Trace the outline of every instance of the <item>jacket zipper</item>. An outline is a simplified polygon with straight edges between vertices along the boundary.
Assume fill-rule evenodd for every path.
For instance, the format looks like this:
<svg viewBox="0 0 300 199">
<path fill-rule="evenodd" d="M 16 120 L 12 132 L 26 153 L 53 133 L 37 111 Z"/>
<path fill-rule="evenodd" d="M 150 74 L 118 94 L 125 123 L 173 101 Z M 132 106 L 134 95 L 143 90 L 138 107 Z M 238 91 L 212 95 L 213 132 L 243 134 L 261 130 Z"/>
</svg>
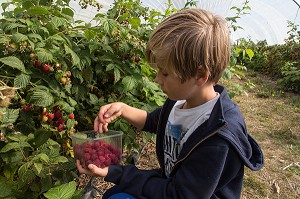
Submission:
<svg viewBox="0 0 300 199">
<path fill-rule="evenodd" d="M 200 141 L 189 151 L 187 155 L 186 155 L 182 158 L 176 162 L 173 168 L 171 174 L 170 172 L 170 176 L 176 168 L 179 163 L 183 161 L 190 155 L 192 151 L 204 141 L 217 133 L 220 129 L 225 128 L 226 124 L 227 125 L 226 123 L 220 127 L 212 133 L 204 138 Z"/>
</svg>

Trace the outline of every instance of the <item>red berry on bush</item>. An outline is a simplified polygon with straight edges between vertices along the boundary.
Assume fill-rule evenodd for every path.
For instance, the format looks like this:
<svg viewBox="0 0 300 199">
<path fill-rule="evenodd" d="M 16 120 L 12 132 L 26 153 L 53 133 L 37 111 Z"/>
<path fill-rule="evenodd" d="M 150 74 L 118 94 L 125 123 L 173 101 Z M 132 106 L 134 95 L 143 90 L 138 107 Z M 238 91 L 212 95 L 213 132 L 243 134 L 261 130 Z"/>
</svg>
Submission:
<svg viewBox="0 0 300 199">
<path fill-rule="evenodd" d="M 45 72 L 49 72 L 51 67 L 49 66 L 51 65 L 45 64 L 43 65 L 43 69 Z"/>
<path fill-rule="evenodd" d="M 35 60 L 34 63 L 34 64 L 36 67 L 40 67 L 41 66 L 41 62 L 39 60 Z"/>
<path fill-rule="evenodd" d="M 54 114 L 53 113 L 49 113 L 48 115 L 49 119 L 53 120 L 54 118 Z"/>
<path fill-rule="evenodd" d="M 72 112 L 69 116 L 69 119 L 74 119 L 74 114 Z"/>
<path fill-rule="evenodd" d="M 135 61 L 136 63 L 140 62 L 140 58 L 139 57 L 135 57 Z"/>
<path fill-rule="evenodd" d="M 58 132 L 60 132 L 64 130 L 64 126 L 62 124 L 57 127 Z"/>
<path fill-rule="evenodd" d="M 31 110 L 31 106 L 28 104 L 26 104 L 23 108 L 24 111 L 27 112 Z"/>
<path fill-rule="evenodd" d="M 57 110 L 54 114 L 54 118 L 57 119 L 63 118 L 61 117 L 63 116 L 60 110 Z"/>
<path fill-rule="evenodd" d="M 66 74 L 66 76 L 70 78 L 72 74 L 71 71 L 67 71 Z"/>
</svg>

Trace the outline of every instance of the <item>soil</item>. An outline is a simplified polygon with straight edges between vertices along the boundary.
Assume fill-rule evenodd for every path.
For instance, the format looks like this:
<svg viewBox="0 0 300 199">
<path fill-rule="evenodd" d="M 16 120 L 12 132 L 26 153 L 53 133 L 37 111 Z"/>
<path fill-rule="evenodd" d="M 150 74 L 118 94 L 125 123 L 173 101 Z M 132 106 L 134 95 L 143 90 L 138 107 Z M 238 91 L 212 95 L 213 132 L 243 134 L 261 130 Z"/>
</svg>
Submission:
<svg viewBox="0 0 300 199">
<path fill-rule="evenodd" d="M 272 198 L 281 199 L 294 199 L 299 198 L 300 194 L 300 101 L 300 95 L 298 94 L 285 92 L 277 88 L 276 83 L 267 77 L 253 72 L 248 72 L 247 77 L 256 86 L 251 89 L 245 89 L 243 93 L 232 98 L 239 106 L 245 118 L 249 134 L 255 138 L 262 148 L 265 159 L 265 166 L 259 171 L 253 172 L 246 168 L 245 172 L 244 185 L 241 199 Z M 155 154 L 155 145 L 151 142 L 147 142 L 137 162 L 136 167 L 143 169 L 148 169 L 157 168 L 158 165 Z M 114 184 L 104 182 L 102 178 L 96 178 L 95 182 L 95 186 L 98 190 L 97 199 L 101 199 L 104 192 Z M 80 187 L 84 187 L 91 177 L 82 175 L 79 184 Z M 234 81 L 243 84 L 244 80 L 234 79 Z"/>
</svg>

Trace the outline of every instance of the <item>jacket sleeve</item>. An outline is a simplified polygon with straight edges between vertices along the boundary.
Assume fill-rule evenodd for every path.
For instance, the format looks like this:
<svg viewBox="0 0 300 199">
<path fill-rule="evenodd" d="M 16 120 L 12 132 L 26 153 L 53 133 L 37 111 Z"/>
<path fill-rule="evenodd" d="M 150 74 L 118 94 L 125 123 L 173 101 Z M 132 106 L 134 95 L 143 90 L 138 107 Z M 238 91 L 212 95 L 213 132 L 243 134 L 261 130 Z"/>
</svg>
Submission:
<svg viewBox="0 0 300 199">
<path fill-rule="evenodd" d="M 161 108 L 163 107 L 159 107 L 153 111 L 149 113 L 147 113 L 147 116 L 145 124 L 142 130 L 143 131 L 147 131 L 153 133 L 155 133 L 157 129 L 159 116 L 161 111 Z"/>
<path fill-rule="evenodd" d="M 186 157 L 173 176 L 169 178 L 163 178 L 157 170 L 141 170 L 132 165 L 123 166 L 115 165 L 110 166 L 108 174 L 105 178 L 105 180 L 119 185 L 122 190 L 141 199 L 145 198 L 152 199 L 177 199 L 181 198 L 198 199 L 206 199 L 211 198 L 216 190 L 222 188 L 221 184 L 225 184 L 229 182 L 237 176 L 243 166 L 241 161 L 237 154 L 230 147 L 225 140 L 217 139 L 223 143 L 212 142 L 204 143 L 196 149 L 190 155 Z M 231 198 L 239 198 L 239 194 L 231 193 L 233 194 Z M 239 190 L 240 187 L 235 187 Z"/>
</svg>

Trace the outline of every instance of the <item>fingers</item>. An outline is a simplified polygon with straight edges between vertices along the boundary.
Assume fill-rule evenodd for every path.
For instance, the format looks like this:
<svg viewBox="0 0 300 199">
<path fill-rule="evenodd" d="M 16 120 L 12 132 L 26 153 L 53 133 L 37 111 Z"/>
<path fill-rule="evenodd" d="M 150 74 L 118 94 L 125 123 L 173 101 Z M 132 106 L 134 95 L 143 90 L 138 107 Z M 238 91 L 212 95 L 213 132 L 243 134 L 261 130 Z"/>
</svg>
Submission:
<svg viewBox="0 0 300 199">
<path fill-rule="evenodd" d="M 121 115 L 121 103 L 114 103 L 106 105 L 105 105 L 100 108 L 98 115 L 95 119 L 94 122 L 94 131 L 99 133 L 103 133 L 103 129 L 104 131 L 108 131 L 108 124 L 115 119 Z"/>
<path fill-rule="evenodd" d="M 79 173 L 84 174 L 86 174 L 92 176 L 96 176 L 105 177 L 107 175 L 108 171 L 108 167 L 102 168 L 100 168 L 93 164 L 89 164 L 88 167 L 88 169 L 83 168 L 81 165 L 79 160 L 76 160 L 76 165 L 79 172 Z"/>
</svg>

